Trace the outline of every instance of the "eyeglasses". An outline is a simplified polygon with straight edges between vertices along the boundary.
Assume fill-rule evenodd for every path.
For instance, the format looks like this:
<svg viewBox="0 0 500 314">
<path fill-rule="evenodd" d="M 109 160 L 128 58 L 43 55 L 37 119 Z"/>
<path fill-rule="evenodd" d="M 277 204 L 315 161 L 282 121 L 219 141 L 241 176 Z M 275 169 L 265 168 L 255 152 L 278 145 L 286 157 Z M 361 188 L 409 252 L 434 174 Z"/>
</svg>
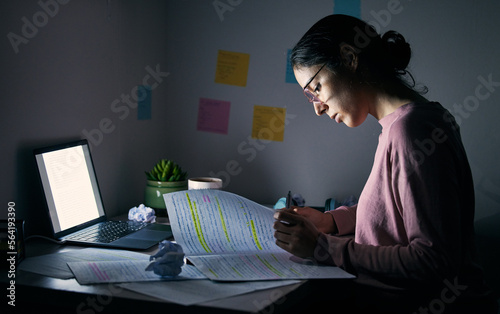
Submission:
<svg viewBox="0 0 500 314">
<path fill-rule="evenodd" d="M 309 102 L 321 102 L 314 94 L 314 93 L 309 90 L 308 87 L 309 85 L 319 73 L 323 68 L 326 64 L 327 63 L 323 64 L 313 77 L 310 78 L 307 83 L 303 89 L 304 95 L 308 98 Z"/>
</svg>

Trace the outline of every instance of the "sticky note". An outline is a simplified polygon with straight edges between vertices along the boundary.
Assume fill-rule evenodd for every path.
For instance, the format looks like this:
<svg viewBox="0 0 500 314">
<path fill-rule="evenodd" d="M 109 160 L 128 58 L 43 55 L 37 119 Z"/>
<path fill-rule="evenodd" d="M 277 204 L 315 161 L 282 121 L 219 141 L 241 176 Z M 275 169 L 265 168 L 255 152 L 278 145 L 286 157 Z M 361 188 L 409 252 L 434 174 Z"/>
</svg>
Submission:
<svg viewBox="0 0 500 314">
<path fill-rule="evenodd" d="M 227 134 L 228 132 L 229 119 L 230 109 L 230 102 L 205 98 L 200 98 L 199 102 L 198 113 L 197 126 L 197 130 L 222 134 Z"/>
<path fill-rule="evenodd" d="M 247 82 L 247 78 L 249 65 L 250 55 L 245 53 L 234 52 L 219 50 L 218 53 L 216 70 L 215 81 L 217 83 L 240 86 L 246 86 Z"/>
<path fill-rule="evenodd" d="M 292 66 L 290 61 L 291 49 L 289 49 L 287 53 L 287 62 L 286 73 L 286 77 L 285 82 L 288 83 L 294 83 L 298 84 L 295 77 Z"/>
<path fill-rule="evenodd" d="M 334 14 L 343 14 L 352 16 L 358 18 L 360 18 L 361 14 L 361 5 L 360 0 L 334 0 Z"/>
<path fill-rule="evenodd" d="M 273 141 L 283 141 L 284 136 L 286 109 L 284 108 L 259 106 L 255 105 L 253 115 L 252 138 Z"/>
<path fill-rule="evenodd" d="M 151 86 L 148 86 L 145 85 L 141 86 L 137 86 L 137 106 L 138 104 L 137 119 L 140 120 L 150 120 L 151 118 L 151 112 L 152 90 Z"/>
</svg>

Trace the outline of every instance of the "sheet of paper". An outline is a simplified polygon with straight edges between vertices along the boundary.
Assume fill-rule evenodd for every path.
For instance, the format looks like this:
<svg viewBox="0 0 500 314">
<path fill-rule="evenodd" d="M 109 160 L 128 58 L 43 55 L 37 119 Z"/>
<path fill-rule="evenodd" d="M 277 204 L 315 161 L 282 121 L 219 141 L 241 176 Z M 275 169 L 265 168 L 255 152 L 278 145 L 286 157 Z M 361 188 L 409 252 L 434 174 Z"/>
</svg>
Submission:
<svg viewBox="0 0 500 314">
<path fill-rule="evenodd" d="M 85 248 L 83 249 L 78 249 L 57 253 L 43 255 L 34 257 L 30 257 L 23 260 L 18 269 L 40 274 L 42 275 L 64 279 L 73 278 L 73 274 L 67 265 L 68 262 L 95 261 L 106 261 L 129 260 L 140 260 L 149 259 L 149 255 L 141 253 L 123 250 L 117 250 L 94 248 Z"/>
<path fill-rule="evenodd" d="M 272 225 L 274 221 L 272 209 L 265 207 L 235 194 L 219 190 L 190 190 L 164 194 L 164 197 L 174 237 L 177 243 L 181 245 L 186 255 L 235 252 L 268 251 L 282 251 L 275 243 Z"/>
<path fill-rule="evenodd" d="M 247 81 L 247 77 L 249 65 L 250 55 L 245 53 L 242 53 L 220 50 L 218 52 L 215 80 L 216 84 L 217 83 L 240 86 L 246 86 Z"/>
<path fill-rule="evenodd" d="M 219 190 L 190 190 L 164 194 L 164 198 L 176 242 L 181 245 L 189 260 L 210 279 L 222 281 L 266 280 L 287 279 L 332 278 L 355 278 L 338 267 L 310 265 L 304 264 L 302 260 L 281 249 L 275 244 L 273 224 L 273 210 L 235 194 Z"/>
<path fill-rule="evenodd" d="M 227 134 L 228 132 L 229 119 L 230 107 L 230 102 L 226 101 L 217 100 L 204 98 L 200 98 L 198 111 L 197 130 L 222 134 Z"/>
<path fill-rule="evenodd" d="M 261 106 L 254 106 L 253 118 L 252 131 L 252 138 L 270 141 L 283 141 L 284 137 L 285 124 L 286 110 L 285 108 L 271 107 Z"/>
<path fill-rule="evenodd" d="M 250 280 L 267 280 L 290 279 L 303 279 L 326 278 L 338 279 L 342 278 L 347 279 L 355 277 L 336 267 L 301 264 L 302 260 L 296 258 L 288 252 L 280 253 L 233 254 L 226 254 L 218 256 L 211 255 L 197 256 L 193 256 L 189 257 L 190 261 L 212 280 L 225 281 Z"/>
<path fill-rule="evenodd" d="M 120 287 L 163 300 L 188 306 L 229 297 L 243 294 L 259 290 L 267 289 L 299 283 L 299 281 L 295 280 L 271 281 L 261 282 L 221 283 L 208 280 L 192 280 L 188 281 L 181 281 L 171 282 L 167 281 L 143 283 L 133 283 L 119 284 Z"/>
<path fill-rule="evenodd" d="M 71 262 L 67 263 L 69 267 L 75 276 L 77 281 L 81 284 L 115 283 L 130 282 L 152 281 L 171 280 L 203 279 L 207 278 L 195 267 L 190 265 L 184 265 L 180 274 L 174 277 L 162 277 L 157 275 L 152 271 L 144 271 L 150 260 L 123 260 L 125 261 L 83 262 Z"/>
</svg>

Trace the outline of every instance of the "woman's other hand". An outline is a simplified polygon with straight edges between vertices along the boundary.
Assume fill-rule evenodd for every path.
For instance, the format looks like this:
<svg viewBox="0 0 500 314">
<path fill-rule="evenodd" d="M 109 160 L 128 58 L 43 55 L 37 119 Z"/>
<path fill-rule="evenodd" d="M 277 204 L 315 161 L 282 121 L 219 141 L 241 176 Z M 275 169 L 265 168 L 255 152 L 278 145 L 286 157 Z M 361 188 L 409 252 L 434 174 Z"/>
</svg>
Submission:
<svg viewBox="0 0 500 314">
<path fill-rule="evenodd" d="M 302 216 L 305 217 L 313 223 L 319 231 L 326 234 L 330 234 L 337 233 L 337 228 L 334 220 L 331 214 L 321 212 L 313 208 L 309 207 L 293 207 L 293 211 Z"/>
<path fill-rule="evenodd" d="M 276 220 L 273 226 L 275 230 L 274 235 L 278 246 L 296 256 L 304 258 L 313 257 L 314 251 L 320 232 L 313 222 L 304 215 L 298 214 L 295 207 L 292 209 L 285 209 L 277 211 L 274 216 Z"/>
</svg>

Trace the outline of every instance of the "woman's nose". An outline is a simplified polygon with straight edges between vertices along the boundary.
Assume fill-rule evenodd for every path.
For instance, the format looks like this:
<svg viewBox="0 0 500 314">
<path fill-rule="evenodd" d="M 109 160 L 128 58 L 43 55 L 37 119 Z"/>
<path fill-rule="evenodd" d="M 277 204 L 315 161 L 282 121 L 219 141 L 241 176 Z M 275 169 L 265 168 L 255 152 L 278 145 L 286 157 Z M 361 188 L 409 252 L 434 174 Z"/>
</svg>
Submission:
<svg viewBox="0 0 500 314">
<path fill-rule="evenodd" d="M 318 116 L 320 116 L 326 112 L 328 108 L 328 105 L 320 101 L 318 102 L 315 101 L 314 104 L 315 111 Z"/>
</svg>

